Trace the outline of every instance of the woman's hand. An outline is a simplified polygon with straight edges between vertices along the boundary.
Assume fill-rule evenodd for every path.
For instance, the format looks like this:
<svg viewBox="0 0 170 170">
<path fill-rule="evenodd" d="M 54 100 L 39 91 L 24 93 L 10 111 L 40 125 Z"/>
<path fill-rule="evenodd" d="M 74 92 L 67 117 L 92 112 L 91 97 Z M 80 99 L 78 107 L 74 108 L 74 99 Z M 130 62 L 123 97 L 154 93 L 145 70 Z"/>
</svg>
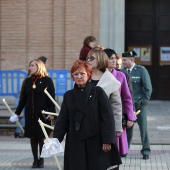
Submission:
<svg viewBox="0 0 170 170">
<path fill-rule="evenodd" d="M 121 132 L 116 131 L 115 134 L 116 137 L 120 137 L 121 136 Z"/>
<path fill-rule="evenodd" d="M 111 149 L 111 144 L 103 144 L 102 150 L 105 152 L 109 152 Z"/>
<path fill-rule="evenodd" d="M 127 123 L 127 128 L 129 128 L 133 126 L 134 122 L 130 120 L 128 120 Z"/>
<path fill-rule="evenodd" d="M 54 120 L 54 116 L 53 115 L 49 115 L 45 118 L 49 120 Z"/>
</svg>

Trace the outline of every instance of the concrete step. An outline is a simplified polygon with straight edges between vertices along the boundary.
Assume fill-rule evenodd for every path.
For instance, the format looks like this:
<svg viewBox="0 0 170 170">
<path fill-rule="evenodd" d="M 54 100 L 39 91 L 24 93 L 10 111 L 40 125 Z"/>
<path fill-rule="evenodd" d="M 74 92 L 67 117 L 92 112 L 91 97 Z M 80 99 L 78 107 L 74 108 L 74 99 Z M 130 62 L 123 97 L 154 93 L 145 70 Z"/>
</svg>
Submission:
<svg viewBox="0 0 170 170">
<path fill-rule="evenodd" d="M 17 127 L 19 125 L 13 124 L 0 124 L 0 132 L 2 128 L 3 129 L 13 129 Z"/>
<path fill-rule="evenodd" d="M 15 130 L 17 127 L 17 125 L 15 124 L 0 124 L 0 136 L 9 136 L 14 135 Z"/>
<path fill-rule="evenodd" d="M 0 116 L 0 124 L 13 124 L 13 123 L 9 121 L 9 118 L 11 117 L 7 116 Z M 21 120 L 22 116 L 19 116 L 19 120 Z"/>
<path fill-rule="evenodd" d="M 9 136 L 14 135 L 15 130 L 17 126 L 16 123 L 9 122 L 9 119 L 11 115 L 8 110 L 4 109 L 1 108 L 0 111 L 0 136 Z M 19 115 L 19 119 L 21 119 L 23 114 L 22 113 L 20 117 Z"/>
</svg>

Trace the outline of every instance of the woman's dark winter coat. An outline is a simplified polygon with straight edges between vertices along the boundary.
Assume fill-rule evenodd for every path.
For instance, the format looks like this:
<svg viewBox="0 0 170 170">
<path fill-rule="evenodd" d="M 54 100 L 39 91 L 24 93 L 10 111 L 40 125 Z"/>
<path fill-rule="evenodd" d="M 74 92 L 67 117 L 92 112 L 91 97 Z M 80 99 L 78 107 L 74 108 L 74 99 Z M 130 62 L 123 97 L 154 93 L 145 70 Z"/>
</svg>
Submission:
<svg viewBox="0 0 170 170">
<path fill-rule="evenodd" d="M 54 99 L 55 97 L 55 91 L 53 83 L 51 78 L 50 77 L 46 77 L 38 78 L 36 82 L 35 83 L 36 87 L 34 90 L 32 87 L 33 83 L 33 79 L 37 78 L 35 77 L 29 77 L 24 80 L 21 91 L 19 103 L 15 113 L 19 116 L 25 106 L 25 137 L 41 139 L 44 138 L 44 135 L 39 124 L 38 120 L 39 118 L 45 123 L 49 125 L 51 125 L 51 121 L 47 120 L 46 121 L 46 116 L 42 114 L 42 110 L 50 112 L 55 112 L 55 106 L 49 98 L 44 92 L 44 89 L 47 88 L 47 90 Z M 47 134 L 49 135 L 51 131 L 49 128 L 46 128 Z"/>
<path fill-rule="evenodd" d="M 84 45 L 82 48 L 80 52 L 79 59 L 82 60 L 86 61 L 87 56 L 89 52 L 92 48 L 89 46 L 85 44 Z"/>
<path fill-rule="evenodd" d="M 101 87 L 96 87 L 88 82 L 83 90 L 79 88 L 75 85 L 74 89 L 69 91 L 65 93 L 59 116 L 57 119 L 54 131 L 54 138 L 58 138 L 61 143 L 66 133 L 66 139 L 64 161 L 64 170 L 105 170 L 113 165 L 117 165 L 121 164 L 121 160 L 115 143 L 115 138 L 114 119 L 112 110 L 107 96 Z M 110 152 L 106 153 L 102 150 L 102 144 L 111 144 L 112 148 Z"/>
</svg>

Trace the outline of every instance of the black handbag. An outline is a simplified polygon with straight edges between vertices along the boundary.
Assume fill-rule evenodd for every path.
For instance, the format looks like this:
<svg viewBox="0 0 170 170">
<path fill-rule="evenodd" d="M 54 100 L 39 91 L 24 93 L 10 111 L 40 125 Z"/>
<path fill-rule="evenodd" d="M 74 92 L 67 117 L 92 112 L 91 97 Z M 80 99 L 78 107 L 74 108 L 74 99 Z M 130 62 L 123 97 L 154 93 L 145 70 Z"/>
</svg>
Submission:
<svg viewBox="0 0 170 170">
<path fill-rule="evenodd" d="M 128 118 L 127 114 L 122 114 L 122 126 L 125 126 L 126 128 L 127 124 Z"/>
</svg>

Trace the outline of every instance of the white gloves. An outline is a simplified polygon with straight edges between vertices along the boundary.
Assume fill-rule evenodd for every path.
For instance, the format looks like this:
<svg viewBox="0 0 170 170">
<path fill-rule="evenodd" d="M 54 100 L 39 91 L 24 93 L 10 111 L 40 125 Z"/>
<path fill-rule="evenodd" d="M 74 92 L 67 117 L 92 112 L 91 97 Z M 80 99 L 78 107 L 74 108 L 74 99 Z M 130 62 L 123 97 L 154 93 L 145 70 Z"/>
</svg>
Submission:
<svg viewBox="0 0 170 170">
<path fill-rule="evenodd" d="M 14 113 L 13 113 L 10 118 L 9 121 L 11 122 L 15 122 L 19 120 L 18 115 L 17 115 Z"/>
</svg>

